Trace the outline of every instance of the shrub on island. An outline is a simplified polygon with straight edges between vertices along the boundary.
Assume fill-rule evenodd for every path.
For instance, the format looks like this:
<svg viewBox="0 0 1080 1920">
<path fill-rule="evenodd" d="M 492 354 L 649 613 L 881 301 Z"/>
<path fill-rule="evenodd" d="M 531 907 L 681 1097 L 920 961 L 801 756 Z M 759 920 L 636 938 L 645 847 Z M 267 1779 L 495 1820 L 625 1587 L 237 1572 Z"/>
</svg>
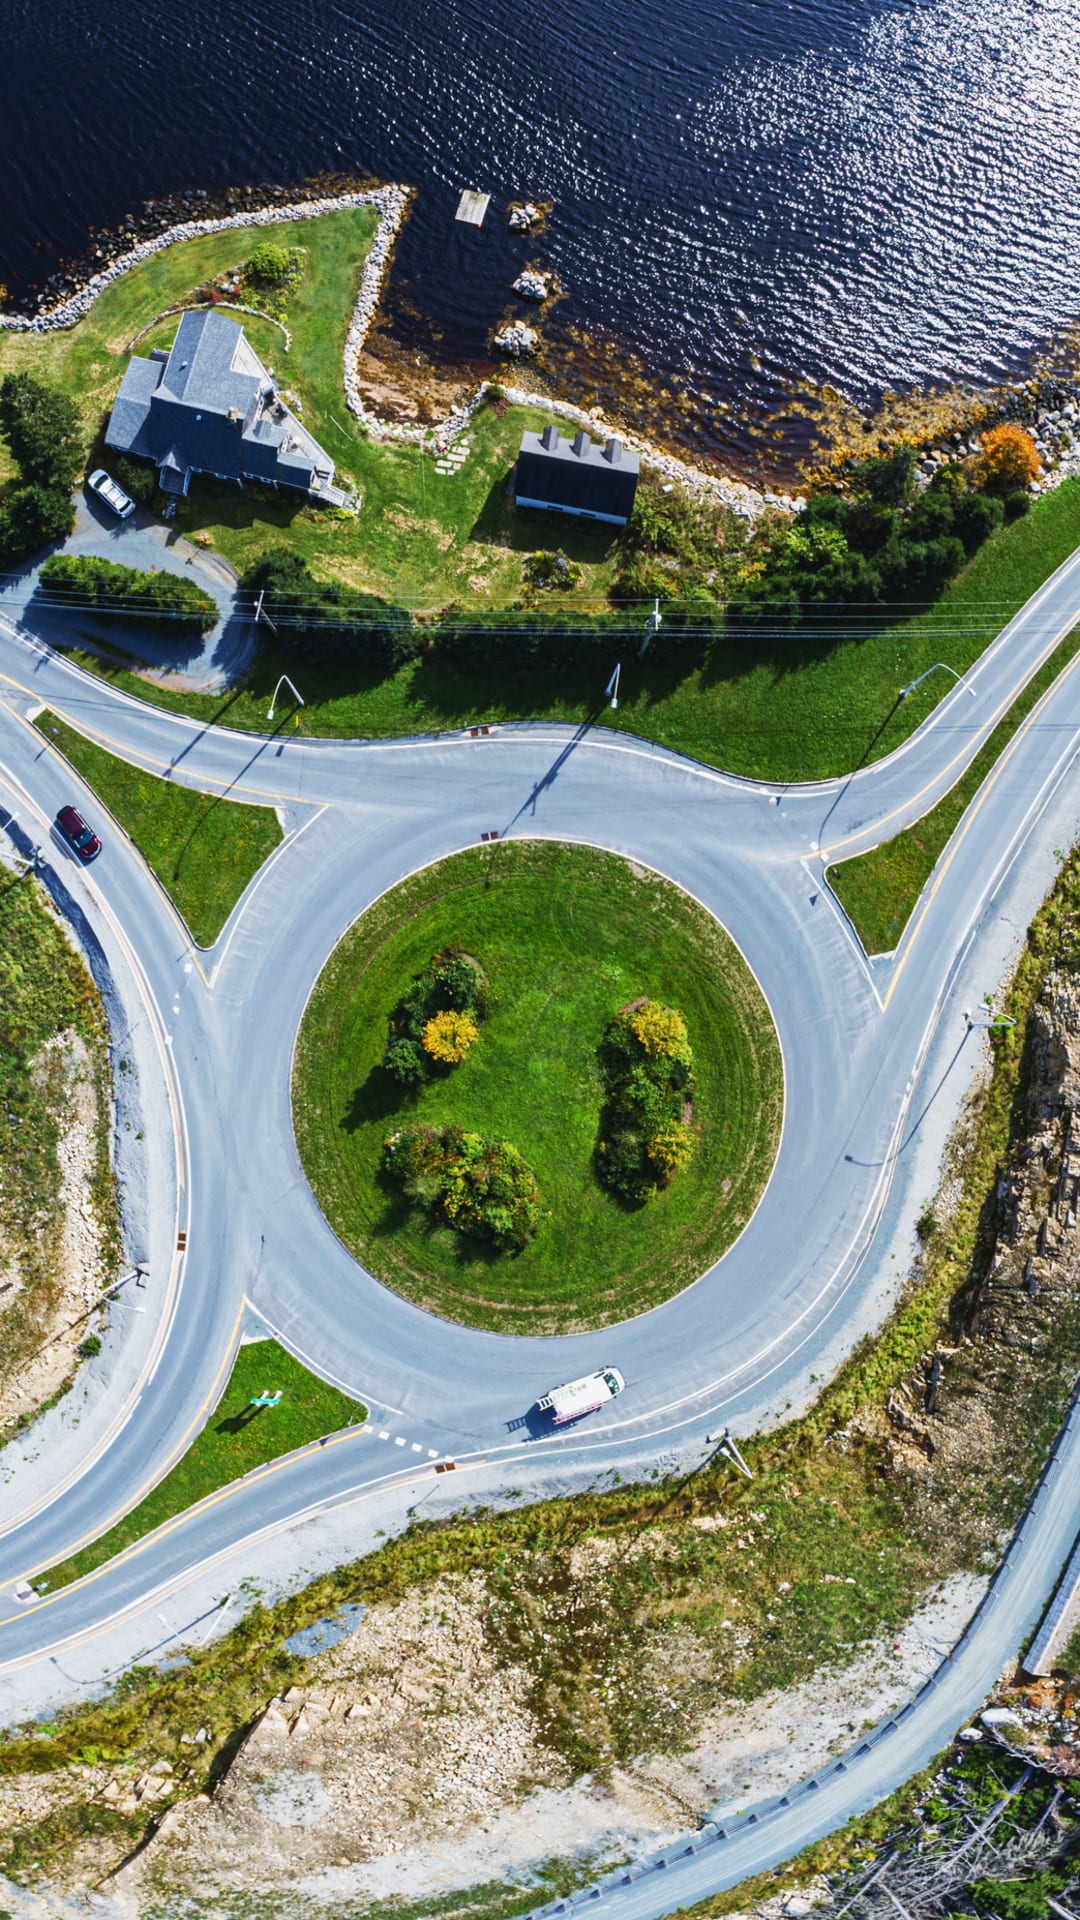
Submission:
<svg viewBox="0 0 1080 1920">
<path fill-rule="evenodd" d="M 535 1177 L 516 1147 L 506 1140 L 469 1131 L 458 1126 L 419 1126 L 397 1131 L 384 1142 L 384 1169 L 410 1202 L 464 1235 L 488 1241 L 500 1251 L 521 1252 L 535 1232 L 539 1217 L 539 1193 Z"/>
<path fill-rule="evenodd" d="M 478 1037 L 479 1025 L 486 1012 L 486 984 L 480 964 L 455 946 L 434 954 L 427 967 L 417 975 L 391 1015 L 389 1037 L 383 1060 L 384 1070 L 403 1087 L 415 1086 L 432 1077 L 438 1067 L 452 1067 L 460 1062 Z"/>
<path fill-rule="evenodd" d="M 135 569 L 92 556 L 54 556 L 48 559 L 39 572 L 40 587 L 45 598 L 57 604 L 75 604 L 81 609 L 136 616 L 153 623 L 165 622 L 172 628 L 192 628 L 207 633 L 219 619 L 219 608 L 211 596 L 186 579 L 167 573 L 153 573 Z"/>
<path fill-rule="evenodd" d="M 288 250 L 280 244 L 270 240 L 264 240 L 254 247 L 247 263 L 246 274 L 257 282 L 272 284 L 281 282 L 289 272 L 290 258 Z"/>
<path fill-rule="evenodd" d="M 608 1025 L 599 1055 L 605 1090 L 596 1160 L 600 1181 L 628 1202 L 642 1203 L 668 1184 L 692 1156 L 694 1141 L 689 1115 L 693 1083 L 693 1059 L 685 1019 L 678 1010 L 649 998 L 622 1009 Z"/>
</svg>

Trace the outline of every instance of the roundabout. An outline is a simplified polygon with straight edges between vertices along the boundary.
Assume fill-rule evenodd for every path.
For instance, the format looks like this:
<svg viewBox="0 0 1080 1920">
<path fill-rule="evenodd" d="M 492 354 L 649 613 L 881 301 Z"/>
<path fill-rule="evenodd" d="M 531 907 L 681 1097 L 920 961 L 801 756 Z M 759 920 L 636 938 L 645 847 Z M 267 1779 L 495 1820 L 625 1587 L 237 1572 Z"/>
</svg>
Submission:
<svg viewBox="0 0 1080 1920">
<path fill-rule="evenodd" d="M 49 1661 L 94 1658 L 100 1639 L 224 1568 L 265 1566 L 268 1541 L 288 1541 L 300 1520 L 335 1508 L 350 1517 L 353 1554 L 371 1545 L 370 1513 L 396 1527 L 429 1491 L 451 1501 L 594 1486 L 599 1475 L 698 1464 L 718 1423 L 740 1432 L 775 1418 L 888 1297 L 890 1228 L 922 1200 L 919 1149 L 975 1049 L 961 1009 L 977 1003 L 972 970 L 1002 966 L 1001 898 L 1011 912 L 1018 857 L 1074 761 L 1080 739 L 1080 676 L 1067 671 L 1016 734 L 949 844 L 896 953 L 870 966 L 822 879 L 826 861 L 874 844 L 946 791 L 1078 610 L 1078 566 L 1069 562 L 984 656 L 972 678 L 897 754 L 844 780 L 804 789 L 754 786 L 600 730 L 539 727 L 377 746 L 236 735 L 145 707 L 90 680 L 23 635 L 0 635 L 2 805 L 44 857 L 74 919 L 114 946 L 121 927 L 137 959 L 141 993 L 124 1000 L 124 1018 L 159 1031 L 184 1147 L 173 1205 L 155 1171 L 146 1193 L 159 1233 L 146 1309 L 161 1334 L 123 1383 L 122 1422 L 104 1400 L 77 1440 L 82 1459 L 40 1492 L 52 1464 L 43 1446 L 34 1496 L 16 1474 L 5 1486 L 0 1555 L 0 1683 L 33 1674 L 56 1693 Z M 361 1266 L 320 1211 L 296 1147 L 291 1096 L 295 1043 L 319 975 L 357 918 L 413 875 L 483 843 L 597 846 L 665 877 L 732 934 L 772 1013 L 784 1062 L 784 1122 L 774 1165 L 758 1207 L 723 1256 L 658 1306 L 595 1331 L 503 1336 L 424 1311 Z M 48 843 L 48 820 L 72 796 L 100 824 L 102 809 L 28 723 L 41 702 L 119 754 L 182 785 L 279 809 L 286 838 L 246 891 L 214 949 L 200 954 L 115 824 L 104 821 L 105 854 L 88 873 L 74 871 Z M 18 1585 L 106 1527 L 169 1469 L 212 1410 L 223 1369 L 252 1317 L 312 1368 L 373 1409 L 366 1428 L 282 1458 L 71 1587 L 25 1602 Z M 1015 1645 L 1076 1528 L 1073 1506 L 1056 1490 L 1010 1592 L 982 1626 L 977 1659 L 957 1668 L 953 1704 Z M 830 1826 L 887 1790 L 898 1764 L 868 1744 L 848 1776 L 796 1815 L 778 1807 L 747 1840 L 780 1860 L 828 1813 Z M 619 1369 L 627 1390 L 578 1430 L 533 1438 L 523 1419 L 540 1392 L 606 1364 Z M 748 1851 L 667 1870 L 663 1895 L 606 1895 L 602 1910 L 646 1913 L 747 1872 Z M 901 1748 L 909 1772 L 941 1737 L 940 1715 L 920 1699 Z M 660 978 L 613 988 L 614 1010 L 650 988 L 666 1002 L 675 992 Z M 377 1020 L 376 1053 L 408 965 Z M 452 1460 L 456 1480 L 432 1477 Z"/>
<path fill-rule="evenodd" d="M 771 1016 L 749 970 L 728 936 L 694 901 L 640 866 L 582 846 L 524 840 L 468 851 L 413 876 L 362 914 L 326 964 L 303 1017 L 293 1070 L 293 1108 L 301 1160 L 330 1224 L 364 1267 L 418 1305 L 465 1324 L 506 1333 L 559 1333 L 610 1324 L 657 1305 L 699 1277 L 737 1237 L 752 1213 L 775 1160 L 782 1106 L 782 1068 Z M 621 1006 L 644 996 L 679 1007 L 689 1026 L 695 1067 L 687 1093 L 689 1161 L 645 1201 L 629 1201 L 601 1183 L 602 1049 L 606 1027 Z M 447 1124 L 507 1138 L 523 1155 L 539 1184 L 539 1225 L 522 1251 L 502 1253 L 481 1238 L 462 1236 L 427 1209 L 411 1207 L 385 1175 L 385 1141 L 397 1128 Z M 401 1085 L 383 1063 L 397 1001 L 434 954 L 457 946 L 483 963 L 488 1005 L 476 1041 L 458 1066 L 432 1071 L 419 1085 Z"/>
</svg>

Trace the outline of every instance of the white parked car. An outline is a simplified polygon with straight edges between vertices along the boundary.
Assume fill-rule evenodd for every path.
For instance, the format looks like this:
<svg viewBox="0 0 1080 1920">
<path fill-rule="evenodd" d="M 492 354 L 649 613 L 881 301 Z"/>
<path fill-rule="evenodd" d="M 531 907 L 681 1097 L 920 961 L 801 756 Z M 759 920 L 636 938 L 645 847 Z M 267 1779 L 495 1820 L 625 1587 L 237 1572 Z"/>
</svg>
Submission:
<svg viewBox="0 0 1080 1920">
<path fill-rule="evenodd" d="M 624 1389 L 625 1381 L 620 1371 L 612 1366 L 605 1366 L 592 1374 L 551 1390 L 537 1401 L 538 1410 L 552 1413 L 553 1424 L 562 1424 L 598 1410 Z"/>
<path fill-rule="evenodd" d="M 90 475 L 87 484 L 120 518 L 125 519 L 135 512 L 135 503 L 109 475 L 104 469 L 98 469 Z"/>
</svg>

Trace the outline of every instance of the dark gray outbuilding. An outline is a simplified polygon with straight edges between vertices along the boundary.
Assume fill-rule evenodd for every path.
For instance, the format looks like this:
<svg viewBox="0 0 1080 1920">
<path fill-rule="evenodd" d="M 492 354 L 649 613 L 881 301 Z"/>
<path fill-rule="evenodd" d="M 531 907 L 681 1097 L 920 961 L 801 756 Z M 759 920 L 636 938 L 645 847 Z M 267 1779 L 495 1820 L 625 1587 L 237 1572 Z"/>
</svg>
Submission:
<svg viewBox="0 0 1080 1920">
<path fill-rule="evenodd" d="M 171 350 L 154 349 L 148 358 L 132 357 L 121 383 L 105 437 L 107 446 L 155 461 L 163 491 L 185 495 L 193 472 L 239 482 L 251 480 L 292 488 L 336 502 L 342 497 L 333 487 L 334 463 L 278 395 L 273 380 L 245 338 L 243 326 L 212 310 L 184 313 Z"/>
<path fill-rule="evenodd" d="M 557 427 L 547 426 L 539 433 L 527 431 L 523 434 L 515 474 L 515 505 L 544 509 L 624 526 L 632 513 L 639 473 L 639 455 L 612 437 L 602 446 L 582 430 L 571 439 L 564 439 Z"/>
</svg>

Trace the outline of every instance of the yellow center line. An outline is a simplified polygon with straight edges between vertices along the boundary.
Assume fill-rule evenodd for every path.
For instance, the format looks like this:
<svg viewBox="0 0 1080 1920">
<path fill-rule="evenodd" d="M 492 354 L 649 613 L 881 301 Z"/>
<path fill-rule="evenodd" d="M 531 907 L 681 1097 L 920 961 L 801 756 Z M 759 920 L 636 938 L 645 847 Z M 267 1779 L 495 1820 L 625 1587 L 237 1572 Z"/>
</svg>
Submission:
<svg viewBox="0 0 1080 1920">
<path fill-rule="evenodd" d="M 963 763 L 973 758 L 1000 718 L 1011 706 L 1072 629 L 1080 616 L 1074 611 L 1052 638 L 1040 656 L 1015 684 L 992 714 L 946 766 L 938 771 L 923 787 L 874 824 L 873 831 L 877 832 L 905 813 L 910 816 L 910 824 L 915 824 L 922 814 L 911 814 L 910 809 L 936 788 L 943 777 L 957 768 L 957 779 L 963 770 Z M 863 839 L 867 829 L 862 829 L 819 850 L 816 856 L 824 861 L 841 849 Z M 941 789 L 938 798 L 943 798 L 955 783 L 955 779 Z"/>
<path fill-rule="evenodd" d="M 1060 689 L 1064 681 L 1080 667 L 1080 654 L 1076 654 L 1049 689 L 1045 691 L 1001 755 L 966 812 L 932 881 L 925 893 L 920 910 L 906 938 L 903 953 L 895 968 L 883 999 L 883 1010 L 887 1008 L 921 927 L 940 888 L 975 819 L 1003 771 L 1049 701 Z"/>
<path fill-rule="evenodd" d="M 231 1367 L 239 1347 L 239 1332 L 244 1312 L 249 1304 L 245 1295 L 230 1334 L 226 1349 L 206 1396 L 162 1468 L 142 1485 L 131 1499 L 101 1526 L 96 1527 L 72 1544 L 62 1558 L 66 1560 L 103 1535 L 130 1513 L 164 1480 L 186 1451 L 194 1435 L 220 1397 L 218 1387 L 226 1368 Z M 61 1564 L 54 1557 L 38 1564 L 21 1577 L 28 1580 L 51 1566 Z M 68 1591 L 66 1587 L 56 1589 L 56 1595 Z M 23 1613 L 34 1612 L 36 1608 L 25 1608 Z M 52 1595 L 40 1602 L 45 1605 Z M 84 1579 L 96 1577 L 92 1573 Z"/>
</svg>

